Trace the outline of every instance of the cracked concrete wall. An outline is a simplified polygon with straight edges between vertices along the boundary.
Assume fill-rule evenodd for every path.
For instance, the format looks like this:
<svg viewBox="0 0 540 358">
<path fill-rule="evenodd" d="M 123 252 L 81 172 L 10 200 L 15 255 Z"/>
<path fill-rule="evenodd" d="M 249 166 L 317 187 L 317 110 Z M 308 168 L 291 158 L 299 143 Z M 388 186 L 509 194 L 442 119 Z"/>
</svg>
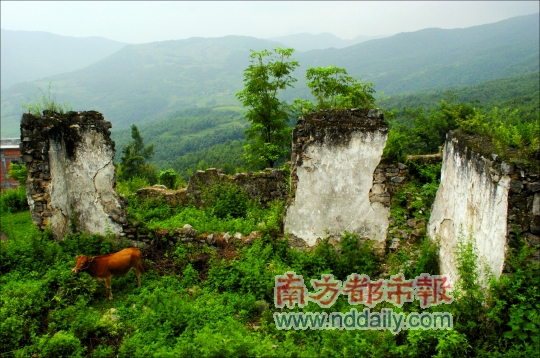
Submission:
<svg viewBox="0 0 540 358">
<path fill-rule="evenodd" d="M 459 276 L 457 271 L 456 248 L 460 235 L 473 235 L 478 252 L 480 264 L 486 263 L 494 275 L 499 277 L 503 270 L 506 249 L 508 200 L 511 179 L 508 165 L 504 162 L 499 165 L 467 147 L 466 138 L 461 138 L 452 132 L 448 134 L 443 151 L 443 162 L 441 174 L 441 182 L 436 195 L 428 227 L 428 233 L 432 239 L 440 238 L 440 252 L 439 257 L 441 273 L 448 274 L 452 285 L 456 282 Z"/>
<path fill-rule="evenodd" d="M 24 114 L 21 123 L 22 142 L 21 146 L 22 158 L 28 169 L 27 194 L 33 221 L 41 230 L 50 227 L 56 239 L 62 239 L 75 225 L 76 230 L 92 234 L 104 234 L 111 233 L 119 237 L 122 233 L 122 224 L 126 223 L 125 202 L 115 191 L 116 177 L 113 159 L 115 154 L 114 143 L 110 138 L 109 129 L 111 125 L 99 112 L 70 112 L 64 115 L 45 110 L 43 117 L 35 117 L 29 114 Z"/>
<path fill-rule="evenodd" d="M 374 173 L 381 160 L 387 137 L 388 129 L 381 112 L 375 109 L 354 109 L 337 111 L 318 111 L 299 120 L 293 132 L 293 147 L 291 175 L 292 196 L 288 203 L 284 223 L 285 231 L 292 235 L 305 241 L 308 246 L 314 246 L 319 238 L 332 237 L 339 240 L 344 231 L 359 234 L 361 238 L 373 239 L 384 245 L 389 223 L 388 219 L 389 207 L 380 200 L 374 200 L 373 195 L 385 195 L 384 190 L 374 191 Z"/>
</svg>

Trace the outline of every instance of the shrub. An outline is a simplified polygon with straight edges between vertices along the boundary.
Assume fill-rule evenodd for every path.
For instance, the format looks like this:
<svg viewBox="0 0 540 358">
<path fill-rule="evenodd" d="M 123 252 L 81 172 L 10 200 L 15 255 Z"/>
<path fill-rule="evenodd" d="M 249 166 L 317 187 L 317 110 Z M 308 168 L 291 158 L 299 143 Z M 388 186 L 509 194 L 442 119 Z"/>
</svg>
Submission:
<svg viewBox="0 0 540 358">
<path fill-rule="evenodd" d="M 246 191 L 231 183 L 221 183 L 207 188 L 206 187 L 203 200 L 212 213 L 219 218 L 224 218 L 229 216 L 235 218 L 245 217 L 250 200 L 246 192 Z"/>
<path fill-rule="evenodd" d="M 157 179 L 158 183 L 165 186 L 170 189 L 175 189 L 177 188 L 180 181 L 180 176 L 173 170 L 175 169 L 166 169 L 168 170 L 163 170 L 158 173 L 157 175 Z"/>
<path fill-rule="evenodd" d="M 132 197 L 130 200 L 130 205 L 128 206 L 128 210 L 131 220 L 137 221 L 145 223 L 149 223 L 153 220 L 164 220 L 170 217 L 173 211 L 162 198 L 145 200 L 137 197 Z"/>
<path fill-rule="evenodd" d="M 25 356 L 30 355 L 35 356 L 34 355 L 45 358 L 78 357 L 83 357 L 86 350 L 81 344 L 80 340 L 74 336 L 71 332 L 60 331 L 51 336 L 45 335 L 39 338 L 37 342 L 32 346 L 28 347 L 23 350 Z"/>
<path fill-rule="evenodd" d="M 25 164 L 10 163 L 8 177 L 12 179 L 17 180 L 19 184 L 24 186 L 27 178 L 27 169 Z"/>
<path fill-rule="evenodd" d="M 24 186 L 20 186 L 14 189 L 10 189 L 3 191 L 0 195 L 0 211 L 6 211 L 15 212 L 25 210 L 28 208 L 28 203 L 26 193 L 26 189 Z"/>
<path fill-rule="evenodd" d="M 139 177 L 137 176 L 124 181 L 118 181 L 116 188 L 117 192 L 121 195 L 128 196 L 134 193 L 139 189 L 149 187 L 150 183 L 147 178 Z"/>
</svg>

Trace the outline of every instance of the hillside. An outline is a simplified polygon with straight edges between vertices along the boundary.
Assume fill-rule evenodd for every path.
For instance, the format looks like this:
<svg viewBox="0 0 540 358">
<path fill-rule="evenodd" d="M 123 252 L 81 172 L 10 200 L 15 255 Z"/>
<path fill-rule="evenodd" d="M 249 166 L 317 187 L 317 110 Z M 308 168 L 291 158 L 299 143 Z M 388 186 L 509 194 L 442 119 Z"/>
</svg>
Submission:
<svg viewBox="0 0 540 358">
<path fill-rule="evenodd" d="M 279 43 L 247 37 L 228 36 L 221 38 L 193 38 L 185 40 L 158 42 L 139 45 L 128 45 L 114 55 L 100 61 L 82 70 L 51 77 L 43 81 L 18 84 L 2 92 L 2 126 L 9 132 L 17 133 L 20 113 L 13 117 L 6 117 L 20 112 L 20 102 L 33 100 L 33 92 L 39 92 L 37 88 L 45 89 L 52 79 L 57 102 L 69 101 L 75 109 L 92 109 L 102 112 L 108 120 L 112 122 L 115 129 L 126 128 L 132 123 L 138 123 L 167 117 L 179 109 L 200 106 L 231 104 L 238 105 L 234 94 L 242 85 L 242 74 L 249 62 L 250 49 L 259 50 L 276 47 Z"/>
<path fill-rule="evenodd" d="M 1 87 L 3 91 L 16 83 L 36 80 L 44 77 L 73 71 L 87 66 L 116 52 L 127 44 L 99 37 L 87 37 L 81 38 L 57 35 L 50 33 L 38 31 L 16 31 L 1 29 Z"/>
<path fill-rule="evenodd" d="M 242 157 L 242 148 L 245 136 L 243 132 L 249 125 L 242 115 L 243 111 L 226 108 L 195 108 L 187 109 L 176 112 L 165 119 L 151 123 L 145 123 L 138 126 L 146 144 L 154 143 L 154 154 L 151 163 L 156 165 L 159 169 L 173 168 L 187 180 L 189 170 L 193 171 L 199 168 L 205 168 L 209 166 L 216 166 L 221 167 L 226 164 L 235 167 L 239 167 L 243 164 Z M 115 139 L 117 153 L 115 161 L 119 162 L 123 148 L 131 139 L 131 132 L 128 128 L 111 133 L 114 141 Z"/>
<path fill-rule="evenodd" d="M 450 93 L 456 95 L 456 100 L 460 102 L 471 102 L 480 107 L 490 108 L 496 106 L 500 108 L 505 107 L 519 107 L 524 117 L 529 120 L 534 119 L 540 108 L 540 81 L 539 72 L 482 82 L 474 86 L 462 86 L 445 89 L 421 91 L 409 94 L 400 94 L 389 96 L 378 103 L 378 106 L 386 110 L 398 110 L 398 113 L 402 113 L 406 108 L 414 108 L 421 107 L 425 109 L 431 109 L 437 107 L 443 98 L 447 98 Z"/>
<path fill-rule="evenodd" d="M 131 123 L 142 123 L 164 118 L 179 109 L 197 106 L 239 105 L 234 95 L 242 86 L 242 74 L 249 62 L 249 51 L 275 47 L 279 43 L 247 37 L 228 36 L 221 38 L 198 38 L 127 46 L 113 55 L 83 69 L 33 82 L 14 85 L 2 93 L 2 120 L 3 136 L 18 135 L 18 123 L 21 113 L 20 102 L 32 100 L 38 88 L 45 89 L 52 79 L 57 102 L 69 101 L 75 110 L 92 109 L 102 112 L 115 129 L 127 128 Z M 462 29 L 445 30 L 428 29 L 365 42 L 342 49 L 331 49 L 300 52 L 294 56 L 302 66 L 295 74 L 299 80 L 296 87 L 283 95 L 288 100 L 299 97 L 310 97 L 304 78 L 306 67 L 335 65 L 346 68 L 353 76 L 373 82 L 378 92 L 392 94 L 476 84 L 484 81 L 539 71 L 539 20 L 536 14 L 514 18 L 491 24 Z"/>
</svg>

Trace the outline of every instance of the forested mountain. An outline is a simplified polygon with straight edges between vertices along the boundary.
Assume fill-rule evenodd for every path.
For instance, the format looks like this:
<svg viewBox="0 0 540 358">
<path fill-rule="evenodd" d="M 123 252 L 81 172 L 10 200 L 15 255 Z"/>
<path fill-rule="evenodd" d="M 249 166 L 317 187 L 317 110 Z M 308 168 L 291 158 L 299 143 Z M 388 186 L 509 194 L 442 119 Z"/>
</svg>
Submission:
<svg viewBox="0 0 540 358">
<path fill-rule="evenodd" d="M 219 107 L 214 109 L 208 108 L 195 108 L 177 111 L 166 119 L 140 125 L 139 129 L 147 144 L 154 144 L 155 154 L 150 162 L 160 169 L 173 168 L 187 180 L 188 172 L 211 167 L 242 167 L 242 147 L 245 143 L 243 131 L 247 128 L 248 122 L 242 117 L 242 111 Z M 490 109 L 495 106 L 500 107 L 518 108 L 525 119 L 536 119 L 540 105 L 539 72 L 536 73 L 489 81 L 477 85 L 456 87 L 443 90 L 431 90 L 402 95 L 394 95 L 376 104 L 386 111 L 397 110 L 397 116 L 401 118 L 406 108 L 412 109 L 420 107 L 427 110 L 437 107 L 442 99 L 447 98 L 449 92 L 454 94 L 458 102 L 472 102 L 476 108 Z M 120 158 L 122 148 L 131 140 L 129 129 L 113 131 L 112 136 L 116 143 L 117 157 Z"/>
<path fill-rule="evenodd" d="M 178 111 L 172 114 L 166 119 L 150 123 L 140 124 L 139 129 L 146 143 L 154 144 L 154 156 L 150 162 L 160 169 L 173 168 L 180 173 L 187 179 L 187 169 L 196 170 L 199 165 L 204 167 L 211 166 L 221 167 L 226 164 L 236 167 L 242 166 L 242 148 L 245 136 L 243 132 L 247 129 L 248 123 L 242 115 L 242 110 L 235 110 L 224 108 L 192 108 Z M 131 133 L 129 129 L 114 131 L 112 138 L 116 141 L 117 161 L 121 155 L 122 149 L 131 139 Z"/>
<path fill-rule="evenodd" d="M 132 123 L 143 123 L 163 118 L 180 109 L 198 106 L 239 105 L 234 95 L 242 86 L 242 75 L 249 62 L 249 50 L 271 49 L 280 43 L 248 37 L 228 36 L 220 38 L 195 38 L 127 46 L 113 55 L 83 69 L 33 82 L 14 85 L 8 90 L 2 92 L 2 127 L 4 136 L 17 136 L 22 102 L 32 100 L 38 88 L 46 89 L 49 81 L 53 80 L 53 91 L 58 102 L 69 101 L 75 110 L 98 110 L 113 123 L 114 130 L 128 127 Z M 293 89 L 284 94 L 285 100 L 300 97 L 309 98 L 309 91 L 305 85 L 305 69 L 309 66 L 325 66 L 334 65 L 346 68 L 350 74 L 365 81 L 372 81 L 377 91 L 391 94 L 433 89 L 444 89 L 452 86 L 471 85 L 484 81 L 539 71 L 539 21 L 538 14 L 510 19 L 491 24 L 454 30 L 428 29 L 369 41 L 342 49 L 316 50 L 296 53 L 294 57 L 300 62 L 301 68 L 294 73 L 299 80 Z"/>
<path fill-rule="evenodd" d="M 523 118 L 529 120 L 533 120 L 538 112 L 540 107 L 540 81 L 539 72 L 532 73 L 488 81 L 472 86 L 465 86 L 455 87 L 448 89 L 430 90 L 407 94 L 398 94 L 389 96 L 378 103 L 378 107 L 389 110 L 397 110 L 398 114 L 403 113 L 406 108 L 414 108 L 421 107 L 425 109 L 431 109 L 437 107 L 441 99 L 450 97 L 454 94 L 458 102 L 470 102 L 481 108 L 504 107 L 519 107 Z"/>
<path fill-rule="evenodd" d="M 16 31 L 1 29 L 1 87 L 3 91 L 15 83 L 34 80 L 49 76 L 68 72 L 85 67 L 116 52 L 127 44 L 99 37 L 74 37 L 64 36 L 38 31 Z"/>
<path fill-rule="evenodd" d="M 301 33 L 290 35 L 270 38 L 269 40 L 280 42 L 287 47 L 291 47 L 300 52 L 308 51 L 316 49 L 337 48 L 343 48 L 364 42 L 370 40 L 386 37 L 388 36 L 358 36 L 353 39 L 345 40 L 347 39 L 342 39 L 330 33 L 311 34 L 307 33 Z"/>
</svg>

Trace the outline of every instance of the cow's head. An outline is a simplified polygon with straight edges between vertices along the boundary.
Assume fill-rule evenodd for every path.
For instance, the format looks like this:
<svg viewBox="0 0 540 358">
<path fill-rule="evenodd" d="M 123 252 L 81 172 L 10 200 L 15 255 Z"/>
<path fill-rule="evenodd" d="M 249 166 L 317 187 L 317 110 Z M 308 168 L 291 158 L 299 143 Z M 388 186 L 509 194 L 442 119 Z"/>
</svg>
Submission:
<svg viewBox="0 0 540 358">
<path fill-rule="evenodd" d="M 93 261 L 93 258 L 88 258 L 88 257 L 84 255 L 79 255 L 81 256 L 77 256 L 77 261 L 75 266 L 72 270 L 72 272 L 77 273 L 84 270 L 88 268 L 89 264 Z"/>
</svg>

